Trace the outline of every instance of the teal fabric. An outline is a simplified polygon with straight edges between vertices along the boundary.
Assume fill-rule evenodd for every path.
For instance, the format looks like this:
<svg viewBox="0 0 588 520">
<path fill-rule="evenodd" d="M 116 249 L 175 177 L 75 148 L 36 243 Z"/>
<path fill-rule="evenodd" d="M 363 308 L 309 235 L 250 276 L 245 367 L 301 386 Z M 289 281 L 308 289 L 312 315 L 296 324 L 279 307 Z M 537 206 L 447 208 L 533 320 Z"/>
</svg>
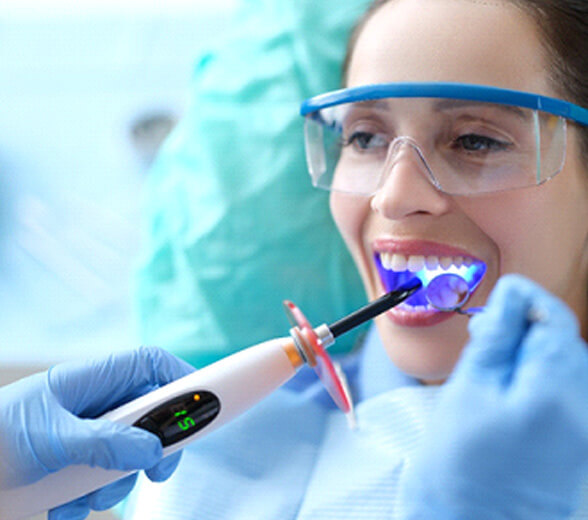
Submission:
<svg viewBox="0 0 588 520">
<path fill-rule="evenodd" d="M 350 29 L 369 0 L 338 1 L 334 0 L 244 0 L 236 13 L 230 31 L 218 37 L 220 41 L 196 62 L 189 110 L 165 144 L 149 176 L 145 203 L 147 224 L 144 253 L 136 280 L 137 309 L 142 342 L 166 347 L 199 367 L 241 348 L 269 338 L 287 334 L 289 326 L 282 309 L 283 299 L 293 300 L 314 324 L 336 320 L 366 302 L 358 275 L 329 214 L 327 194 L 311 187 L 304 159 L 302 118 L 297 114 L 302 99 L 340 86 L 340 69 Z M 354 342 L 354 333 L 337 342 L 334 349 L 348 350 Z"/>
</svg>

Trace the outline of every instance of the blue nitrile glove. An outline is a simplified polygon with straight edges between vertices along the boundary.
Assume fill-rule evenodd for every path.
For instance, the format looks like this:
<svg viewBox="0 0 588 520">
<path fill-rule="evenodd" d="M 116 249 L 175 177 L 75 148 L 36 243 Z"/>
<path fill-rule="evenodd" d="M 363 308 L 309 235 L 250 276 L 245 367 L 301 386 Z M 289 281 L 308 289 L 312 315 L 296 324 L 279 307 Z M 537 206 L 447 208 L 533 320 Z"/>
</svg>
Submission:
<svg viewBox="0 0 588 520">
<path fill-rule="evenodd" d="M 150 347 L 142 347 L 136 350 L 115 354 L 104 359 L 60 364 L 45 372 L 28 377 L 0 389 L 0 486 L 11 487 L 30 483 L 72 464 L 85 464 L 109 469 L 128 470 L 144 469 L 151 480 L 160 481 L 169 477 L 179 462 L 180 453 L 176 453 L 162 460 L 162 445 L 156 436 L 144 430 L 107 421 L 90 419 L 193 371 L 191 366 L 161 349 Z M 86 518 L 91 509 L 100 510 L 108 509 L 125 497 L 132 488 L 137 474 L 122 479 L 72 502 L 54 509 L 49 514 L 49 520 Z"/>
<path fill-rule="evenodd" d="M 580 486 L 588 472 L 588 346 L 580 337 L 577 319 L 563 303 L 532 282 L 518 275 L 507 275 L 499 281 L 489 300 L 487 310 L 470 321 L 471 339 L 442 394 L 418 456 L 407 469 L 399 498 L 402 519 L 469 520 L 563 519 L 568 517 L 577 505 Z"/>
</svg>

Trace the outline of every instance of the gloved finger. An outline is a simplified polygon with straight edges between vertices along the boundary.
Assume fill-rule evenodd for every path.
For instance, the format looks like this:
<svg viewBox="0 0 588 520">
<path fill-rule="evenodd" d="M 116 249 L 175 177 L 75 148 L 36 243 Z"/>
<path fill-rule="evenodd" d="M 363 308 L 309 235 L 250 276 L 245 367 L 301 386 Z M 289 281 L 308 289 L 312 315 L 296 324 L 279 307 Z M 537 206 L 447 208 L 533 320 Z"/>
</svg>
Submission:
<svg viewBox="0 0 588 520">
<path fill-rule="evenodd" d="M 132 491 L 137 479 L 137 473 L 135 473 L 110 484 L 87 495 L 88 504 L 91 509 L 97 511 L 103 511 L 113 507 L 127 496 Z"/>
<path fill-rule="evenodd" d="M 182 452 L 180 451 L 165 458 L 155 466 L 145 471 L 146 474 L 149 479 L 155 482 L 161 482 L 166 480 L 170 477 L 177 467 L 180 461 Z"/>
<path fill-rule="evenodd" d="M 574 369 L 577 361 L 581 363 L 586 354 L 583 348 L 571 348 L 579 342 L 579 324 L 577 318 L 564 302 L 540 286 L 529 280 L 521 279 L 519 286 L 519 292 L 526 305 L 527 327 L 524 338 L 517 353 L 517 376 L 522 376 L 525 372 L 530 376 L 533 371 L 539 378 L 549 374 L 555 377 L 556 371 Z"/>
<path fill-rule="evenodd" d="M 97 420 L 79 419 L 72 416 L 70 422 L 63 424 L 59 436 L 68 440 L 61 446 L 67 464 L 84 464 L 108 469 L 129 470 L 152 468 L 162 458 L 162 448 L 161 443 L 157 436 L 145 430 L 105 420 Z"/>
<path fill-rule="evenodd" d="M 135 398 L 157 387 L 168 383 L 194 371 L 192 366 L 162 349 L 155 347 L 142 347 L 138 349 L 113 354 L 104 359 L 66 363 L 55 366 L 49 370 L 48 379 L 50 389 L 56 396 L 63 407 L 79 417 L 96 417 L 108 410 Z"/>
<path fill-rule="evenodd" d="M 88 502 L 87 497 L 81 497 L 73 501 L 53 509 L 48 512 L 47 520 L 84 520 L 91 512 Z"/>
<path fill-rule="evenodd" d="M 550 294 L 537 292 L 531 304 L 540 311 L 541 319 L 530 324 L 526 337 L 522 343 L 517 362 L 516 382 L 523 391 L 543 395 L 547 392 L 561 393 L 575 386 L 580 390 L 588 372 L 588 350 L 585 343 L 580 337 L 578 320 L 566 304 Z"/>
<path fill-rule="evenodd" d="M 485 311 L 471 319 L 469 325 L 470 339 L 455 370 L 455 377 L 491 377 L 502 382 L 508 381 L 512 373 L 518 347 L 528 329 L 528 317 L 529 301 L 525 290 L 521 290 L 521 284 L 525 285 L 526 279 L 517 275 L 507 275 L 500 279 L 489 297 Z"/>
</svg>

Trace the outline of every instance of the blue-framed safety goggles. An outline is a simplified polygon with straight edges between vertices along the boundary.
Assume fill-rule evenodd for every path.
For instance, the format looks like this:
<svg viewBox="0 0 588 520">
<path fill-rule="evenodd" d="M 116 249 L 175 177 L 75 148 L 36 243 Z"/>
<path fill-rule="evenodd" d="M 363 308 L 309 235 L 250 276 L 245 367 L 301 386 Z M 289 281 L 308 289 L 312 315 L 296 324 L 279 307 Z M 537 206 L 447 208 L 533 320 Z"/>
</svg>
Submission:
<svg viewBox="0 0 588 520">
<path fill-rule="evenodd" d="M 446 194 L 471 195 L 536 186 L 554 177 L 563 168 L 566 146 L 566 121 L 571 120 L 582 125 L 588 125 L 588 109 L 566 101 L 531 93 L 486 86 L 452 83 L 388 83 L 343 89 L 310 98 L 302 104 L 300 112 L 305 118 L 305 143 L 308 168 L 314 185 L 325 189 L 370 196 L 380 188 L 394 164 L 409 151 L 435 187 Z"/>
</svg>

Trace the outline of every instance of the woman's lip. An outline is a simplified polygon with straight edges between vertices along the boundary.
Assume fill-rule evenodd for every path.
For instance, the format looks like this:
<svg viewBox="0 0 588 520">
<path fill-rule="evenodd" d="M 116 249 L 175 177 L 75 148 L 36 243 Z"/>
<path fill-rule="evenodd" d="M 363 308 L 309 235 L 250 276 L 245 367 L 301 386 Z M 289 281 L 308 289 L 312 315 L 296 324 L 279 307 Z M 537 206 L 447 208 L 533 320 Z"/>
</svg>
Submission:
<svg viewBox="0 0 588 520">
<path fill-rule="evenodd" d="M 424 240 L 401 240 L 388 238 L 375 239 L 372 243 L 372 248 L 374 252 L 382 252 L 395 253 L 407 255 L 438 256 L 448 256 L 452 257 L 459 256 L 463 256 L 476 259 L 472 254 L 461 248 L 451 245 Z"/>
<path fill-rule="evenodd" d="M 388 319 L 397 325 L 407 327 L 423 327 L 434 326 L 455 316 L 456 313 L 452 312 L 445 312 L 433 310 L 420 311 L 406 310 L 400 307 L 396 307 L 386 312 L 386 318 Z"/>
</svg>

